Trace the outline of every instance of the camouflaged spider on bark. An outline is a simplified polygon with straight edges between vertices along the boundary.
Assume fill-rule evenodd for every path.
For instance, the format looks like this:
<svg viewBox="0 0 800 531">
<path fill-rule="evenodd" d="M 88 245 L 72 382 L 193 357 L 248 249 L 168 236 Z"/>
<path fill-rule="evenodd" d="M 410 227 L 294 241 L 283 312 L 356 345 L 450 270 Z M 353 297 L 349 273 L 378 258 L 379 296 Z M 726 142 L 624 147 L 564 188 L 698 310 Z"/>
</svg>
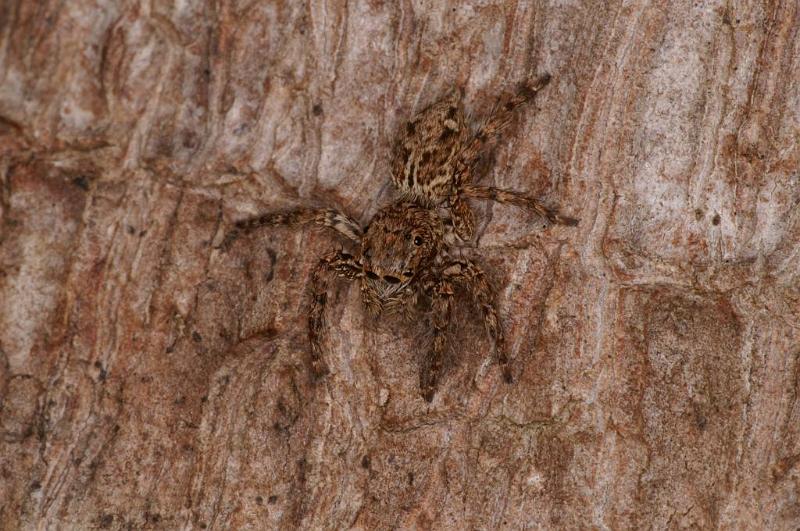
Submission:
<svg viewBox="0 0 800 531">
<path fill-rule="evenodd" d="M 503 331 L 493 301 L 493 292 L 482 270 L 472 261 L 450 257 L 450 241 L 469 240 L 474 232 L 473 215 L 468 200 L 492 200 L 524 208 L 554 223 L 576 226 L 577 220 L 559 214 L 522 192 L 472 184 L 482 155 L 493 145 L 510 122 L 516 109 L 530 100 L 551 79 L 546 75 L 501 99 L 487 119 L 474 128 L 468 126 L 459 96 L 455 93 L 422 110 L 401 130 L 392 163 L 392 181 L 402 197 L 378 211 L 365 230 L 354 220 L 336 209 L 301 209 L 286 213 L 271 213 L 238 222 L 222 243 L 225 250 L 242 234 L 263 226 L 315 224 L 333 229 L 353 242 L 358 249 L 352 252 L 332 251 L 321 259 L 312 276 L 312 296 L 308 321 L 313 371 L 318 377 L 329 372 L 322 353 L 323 317 L 330 277 L 335 276 L 358 282 L 363 302 L 370 314 L 402 313 L 409 319 L 417 315 L 418 302 L 423 302 L 433 333 L 432 344 L 420 368 L 420 389 L 426 401 L 432 401 L 440 376 L 447 342 L 447 331 L 454 309 L 454 295 L 457 289 L 464 289 L 479 306 L 505 380 L 511 383 L 512 377 L 505 351 Z"/>
</svg>

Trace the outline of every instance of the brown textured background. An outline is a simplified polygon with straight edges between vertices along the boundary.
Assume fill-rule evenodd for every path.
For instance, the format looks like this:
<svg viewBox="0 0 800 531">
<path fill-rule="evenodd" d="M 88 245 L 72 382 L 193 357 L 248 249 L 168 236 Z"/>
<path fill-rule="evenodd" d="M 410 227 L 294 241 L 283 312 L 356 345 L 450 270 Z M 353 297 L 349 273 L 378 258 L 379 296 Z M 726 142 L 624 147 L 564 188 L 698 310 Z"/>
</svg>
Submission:
<svg viewBox="0 0 800 531">
<path fill-rule="evenodd" d="M 800 73 L 800 4 L 795 0 L 457 1 L 0 0 L 0 527 L 209 528 L 652 528 L 795 529 L 800 525 Z M 530 191 L 583 220 L 578 228 L 543 228 L 539 221 L 508 207 L 479 204 L 479 258 L 496 285 L 517 383 L 503 385 L 475 312 L 465 308 L 455 331 L 454 360 L 431 406 L 417 392 L 417 357 L 426 347 L 425 327 L 370 323 L 361 312 L 357 291 L 339 283 L 329 307 L 327 358 L 334 374 L 316 386 L 309 380 L 305 284 L 315 258 L 337 242 L 325 232 L 264 229 L 223 254 L 212 249 L 233 219 L 298 204 L 336 204 L 364 222 L 392 197 L 387 172 L 393 132 L 411 113 L 455 87 L 463 88 L 467 107 L 479 114 L 505 88 L 531 73 L 551 72 L 554 79 L 496 152 L 495 166 L 483 181 Z"/>
</svg>

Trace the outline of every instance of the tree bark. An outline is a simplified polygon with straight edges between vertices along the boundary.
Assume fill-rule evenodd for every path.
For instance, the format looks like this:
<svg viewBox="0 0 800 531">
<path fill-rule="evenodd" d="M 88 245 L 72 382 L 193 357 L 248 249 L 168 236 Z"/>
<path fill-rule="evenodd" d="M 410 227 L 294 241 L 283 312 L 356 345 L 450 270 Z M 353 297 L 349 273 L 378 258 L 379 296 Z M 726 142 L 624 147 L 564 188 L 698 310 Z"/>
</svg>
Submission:
<svg viewBox="0 0 800 531">
<path fill-rule="evenodd" d="M 0 527 L 366 529 L 676 528 L 795 529 L 800 525 L 800 93 L 800 5 L 796 0 L 616 1 L 319 1 L 3 0 L 0 14 Z M 353 285 L 337 281 L 329 292 L 324 353 L 332 374 L 316 383 L 310 375 L 306 327 L 309 277 L 319 257 L 344 241 L 318 230 L 262 229 L 240 240 L 225 254 L 214 247 L 235 221 L 257 213 L 308 205 L 334 205 L 365 222 L 394 197 L 388 174 L 394 134 L 412 113 L 457 88 L 474 117 L 484 115 L 498 96 L 528 77 L 548 71 L 554 78 L 501 141 L 482 183 L 528 191 L 580 219 L 579 227 L 550 227 L 512 207 L 477 203 L 477 247 L 470 250 L 495 285 L 515 383 L 504 384 L 479 317 L 466 298 L 457 299 L 449 360 L 433 403 L 421 399 L 417 371 L 430 340 L 424 321 L 370 320 Z"/>
</svg>

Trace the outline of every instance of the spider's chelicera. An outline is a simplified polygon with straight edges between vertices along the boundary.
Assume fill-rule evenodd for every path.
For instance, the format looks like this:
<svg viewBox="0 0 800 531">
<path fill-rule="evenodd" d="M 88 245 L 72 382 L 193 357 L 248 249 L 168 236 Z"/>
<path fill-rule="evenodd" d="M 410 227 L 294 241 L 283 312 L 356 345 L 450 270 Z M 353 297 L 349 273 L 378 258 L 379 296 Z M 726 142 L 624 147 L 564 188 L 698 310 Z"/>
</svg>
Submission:
<svg viewBox="0 0 800 531">
<path fill-rule="evenodd" d="M 313 372 L 319 377 L 329 372 L 322 351 L 323 318 L 329 279 L 336 276 L 359 282 L 363 304 L 371 314 L 401 313 L 410 318 L 417 314 L 421 295 L 433 335 L 432 345 L 420 368 L 420 389 L 425 400 L 432 401 L 441 373 L 456 290 L 461 289 L 470 294 L 480 309 L 505 380 L 511 383 L 512 377 L 505 351 L 502 330 L 493 301 L 493 293 L 481 269 L 471 260 L 454 258 L 450 254 L 451 242 L 470 241 L 474 231 L 473 214 L 468 200 L 493 200 L 524 208 L 545 218 L 552 223 L 576 225 L 578 220 L 560 215 L 522 192 L 473 184 L 479 160 L 510 122 L 516 108 L 532 99 L 536 92 L 547 84 L 550 78 L 546 75 L 532 83 L 523 85 L 516 93 L 502 98 L 488 118 L 474 129 L 468 126 L 459 95 L 455 93 L 420 112 L 401 130 L 392 163 L 392 181 L 402 197 L 378 212 L 364 231 L 359 223 L 336 209 L 300 209 L 285 213 L 272 213 L 237 222 L 221 244 L 225 250 L 242 234 L 262 226 L 315 224 L 335 230 L 359 246 L 355 252 L 333 251 L 322 258 L 312 276 L 312 298 L 309 311 L 309 334 Z"/>
</svg>

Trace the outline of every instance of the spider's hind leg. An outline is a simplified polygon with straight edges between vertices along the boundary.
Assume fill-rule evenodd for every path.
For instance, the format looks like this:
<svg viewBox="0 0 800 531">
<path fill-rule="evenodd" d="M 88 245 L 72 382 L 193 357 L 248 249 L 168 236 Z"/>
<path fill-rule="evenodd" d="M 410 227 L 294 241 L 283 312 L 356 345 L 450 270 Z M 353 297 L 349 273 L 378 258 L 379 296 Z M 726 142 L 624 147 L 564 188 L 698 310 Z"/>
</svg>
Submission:
<svg viewBox="0 0 800 531">
<path fill-rule="evenodd" d="M 578 219 L 573 218 L 559 214 L 556 210 L 550 208 L 534 198 L 522 192 L 494 187 L 471 185 L 467 185 L 462 188 L 461 193 L 463 197 L 477 199 L 493 200 L 502 203 L 510 204 L 524 209 L 534 213 L 546 219 L 552 223 L 560 224 L 570 226 L 575 226 L 579 223 Z"/>
<path fill-rule="evenodd" d="M 510 124 L 517 109 L 521 106 L 532 101 L 536 94 L 549 83 L 551 78 L 548 73 L 530 82 L 524 83 L 519 86 L 516 92 L 503 95 L 495 106 L 488 117 L 478 128 L 471 140 L 462 153 L 462 160 L 465 165 L 470 167 L 477 163 L 481 153 L 485 148 L 494 144 L 502 133 Z"/>
<path fill-rule="evenodd" d="M 456 195 L 451 201 L 453 224 L 459 237 L 463 240 L 471 239 L 474 229 L 473 213 L 468 203 L 468 198 L 488 198 L 480 192 L 488 188 L 472 186 L 473 175 L 483 173 L 479 167 L 483 155 L 498 139 L 500 135 L 510 124 L 518 108 L 532 100 L 538 91 L 549 83 L 550 75 L 546 74 L 533 81 L 522 84 L 515 93 L 506 94 L 501 98 L 488 117 L 477 129 L 460 154 L 458 178 L 456 183 Z M 527 207 L 545 216 L 552 221 L 569 224 L 570 218 L 560 217 L 533 199 L 527 197 L 527 202 L 518 205 Z M 501 201 L 514 192 L 510 192 L 500 198 L 490 197 Z"/>
</svg>

